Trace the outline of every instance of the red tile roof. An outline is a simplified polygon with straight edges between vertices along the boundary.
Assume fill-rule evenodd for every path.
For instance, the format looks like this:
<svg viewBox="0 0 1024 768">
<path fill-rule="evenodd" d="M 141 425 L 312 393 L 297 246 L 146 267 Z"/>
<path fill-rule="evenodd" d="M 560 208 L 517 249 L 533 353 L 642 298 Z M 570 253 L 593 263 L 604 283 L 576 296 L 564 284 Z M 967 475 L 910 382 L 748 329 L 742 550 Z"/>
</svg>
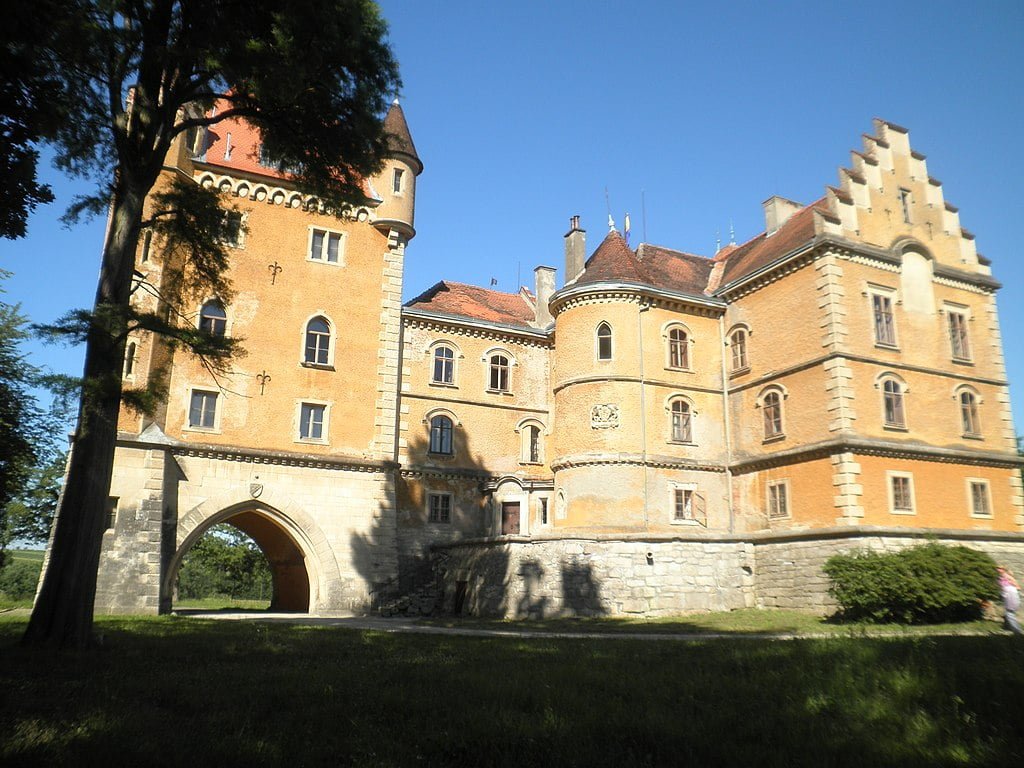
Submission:
<svg viewBox="0 0 1024 768">
<path fill-rule="evenodd" d="M 759 270 L 811 241 L 815 235 L 814 216 L 816 211 L 831 216 L 826 199 L 822 198 L 796 212 L 773 235 L 762 233 L 740 245 L 729 244 L 711 258 L 642 243 L 635 254 L 629 247 L 621 234 L 614 230 L 609 233 L 587 261 L 584 270 L 573 285 L 584 285 L 606 282 L 632 283 L 691 295 L 714 294 L 720 285 L 726 285 Z M 534 318 L 534 308 L 519 294 L 511 294 L 443 280 L 405 305 L 410 308 L 484 321 L 529 328 Z"/>
<path fill-rule="evenodd" d="M 534 309 L 527 302 L 521 294 L 506 293 L 465 284 L 448 281 L 440 281 L 425 292 L 406 303 L 407 308 L 415 309 L 495 323 L 524 327 L 530 327 L 535 318 Z"/>
<path fill-rule="evenodd" d="M 824 197 L 793 214 L 779 229 L 769 236 L 764 232 L 724 256 L 725 266 L 721 284 L 725 285 L 752 273 L 810 241 L 815 236 L 814 219 L 814 210 L 828 212 L 828 207 Z"/>
</svg>

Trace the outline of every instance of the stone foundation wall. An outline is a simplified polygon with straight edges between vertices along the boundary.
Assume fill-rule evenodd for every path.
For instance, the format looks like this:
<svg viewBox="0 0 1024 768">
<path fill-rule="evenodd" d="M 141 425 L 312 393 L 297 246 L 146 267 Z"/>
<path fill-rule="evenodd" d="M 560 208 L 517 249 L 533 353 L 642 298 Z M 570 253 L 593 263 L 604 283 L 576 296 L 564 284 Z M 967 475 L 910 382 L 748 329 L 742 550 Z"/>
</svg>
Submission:
<svg viewBox="0 0 1024 768">
<path fill-rule="evenodd" d="M 719 611 L 754 606 L 753 545 L 739 541 L 592 539 L 503 540 L 460 543 L 436 548 L 436 564 L 445 585 L 444 610 L 454 610 L 461 598 L 461 612 L 475 615 L 526 618 L 569 616 L 671 615 L 692 611 Z"/>
<path fill-rule="evenodd" d="M 831 555 L 863 549 L 892 551 L 934 540 L 972 547 L 988 553 L 997 561 L 1024 575 L 1024 534 L 896 529 L 835 528 L 813 532 L 694 537 L 613 537 L 558 539 L 482 539 L 434 546 L 434 567 L 444 588 L 444 610 L 473 615 L 512 618 L 538 618 L 568 616 L 668 616 L 694 611 L 719 611 L 749 607 L 784 608 L 827 614 L 835 609 L 822 566 Z"/>
</svg>

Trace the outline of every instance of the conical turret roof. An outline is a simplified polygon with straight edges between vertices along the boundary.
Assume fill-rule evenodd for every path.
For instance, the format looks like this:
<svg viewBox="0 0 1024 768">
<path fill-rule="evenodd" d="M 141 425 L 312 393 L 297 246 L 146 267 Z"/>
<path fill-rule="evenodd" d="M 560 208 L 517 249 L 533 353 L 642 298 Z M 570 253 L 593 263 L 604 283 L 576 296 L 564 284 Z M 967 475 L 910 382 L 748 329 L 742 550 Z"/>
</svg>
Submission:
<svg viewBox="0 0 1024 768">
<path fill-rule="evenodd" d="M 388 146 L 391 153 L 405 155 L 412 160 L 416 167 L 415 171 L 417 175 L 423 170 L 423 165 L 416 151 L 415 146 L 402 109 L 397 99 L 392 104 L 384 120 L 384 129 L 388 136 Z"/>
</svg>

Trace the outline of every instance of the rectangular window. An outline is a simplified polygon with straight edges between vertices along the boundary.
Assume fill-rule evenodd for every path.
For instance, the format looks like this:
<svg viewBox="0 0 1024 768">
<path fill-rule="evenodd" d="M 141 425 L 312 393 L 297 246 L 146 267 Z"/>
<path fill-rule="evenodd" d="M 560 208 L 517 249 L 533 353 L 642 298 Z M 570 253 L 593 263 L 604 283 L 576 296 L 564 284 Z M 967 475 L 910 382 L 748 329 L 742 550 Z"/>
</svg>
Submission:
<svg viewBox="0 0 1024 768">
<path fill-rule="evenodd" d="M 107 520 L 106 530 L 112 530 L 115 528 L 117 513 L 119 502 L 119 497 L 109 496 L 107 498 L 106 512 Z"/>
<path fill-rule="evenodd" d="M 428 499 L 428 521 L 434 523 L 450 523 L 451 519 L 451 505 L 452 497 L 447 494 L 429 494 Z"/>
<path fill-rule="evenodd" d="M 896 339 L 893 314 L 893 302 L 891 294 L 871 293 L 875 338 L 876 344 L 887 346 L 896 346 Z"/>
<path fill-rule="evenodd" d="M 890 472 L 888 473 L 890 490 L 890 509 L 893 514 L 915 514 L 912 476 L 910 474 Z"/>
<path fill-rule="evenodd" d="M 243 214 L 238 211 L 229 211 L 224 213 L 223 224 L 223 242 L 228 245 L 234 247 L 238 247 L 242 244 L 243 226 Z"/>
<path fill-rule="evenodd" d="M 332 264 L 340 264 L 344 251 L 343 244 L 344 234 L 320 229 L 312 229 L 308 256 L 309 260 Z"/>
<path fill-rule="evenodd" d="M 395 168 L 394 170 L 393 181 L 393 193 L 397 195 L 403 193 L 403 182 L 404 170 Z"/>
<path fill-rule="evenodd" d="M 789 517 L 790 515 L 788 500 L 788 483 L 784 482 L 776 482 L 768 484 L 768 515 L 770 519 L 780 519 Z"/>
<path fill-rule="evenodd" d="M 141 262 L 148 262 L 150 254 L 152 242 L 153 232 L 151 229 L 146 229 L 143 240 L 143 245 L 141 257 Z"/>
<path fill-rule="evenodd" d="M 992 517 L 991 505 L 989 495 L 989 485 L 987 481 L 981 480 L 970 480 L 968 483 L 972 516 L 988 518 Z"/>
<path fill-rule="evenodd" d="M 300 427 L 299 429 L 300 439 L 309 440 L 323 440 L 325 422 L 326 406 L 321 404 L 302 403 L 300 407 Z"/>
<path fill-rule="evenodd" d="M 199 390 L 195 390 L 191 393 L 188 424 L 190 428 L 215 429 L 218 393 Z"/>
<path fill-rule="evenodd" d="M 548 500 L 545 496 L 539 499 L 540 509 L 540 519 L 541 525 L 548 525 Z"/>
<path fill-rule="evenodd" d="M 959 361 L 971 361 L 971 354 L 968 333 L 968 318 L 965 313 L 947 308 L 947 319 L 952 355 L 953 359 Z"/>
<path fill-rule="evenodd" d="M 683 520 L 693 520 L 693 503 L 694 491 L 690 489 L 677 488 L 673 490 L 673 519 L 678 521 Z"/>
</svg>

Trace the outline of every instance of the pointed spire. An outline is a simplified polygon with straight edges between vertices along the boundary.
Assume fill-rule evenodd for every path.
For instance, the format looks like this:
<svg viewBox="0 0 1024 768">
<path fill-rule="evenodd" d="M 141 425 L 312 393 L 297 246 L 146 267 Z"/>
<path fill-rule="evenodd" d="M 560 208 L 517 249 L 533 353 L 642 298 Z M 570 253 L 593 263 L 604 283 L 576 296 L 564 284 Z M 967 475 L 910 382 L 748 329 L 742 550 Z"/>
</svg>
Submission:
<svg viewBox="0 0 1024 768">
<path fill-rule="evenodd" d="M 611 214 L 609 212 L 608 216 L 608 220 L 609 232 L 615 232 L 616 228 L 614 220 Z"/>
<path fill-rule="evenodd" d="M 717 254 L 721 249 L 721 237 L 720 230 L 716 230 L 716 242 L 715 253 Z"/>
<path fill-rule="evenodd" d="M 388 149 L 391 154 L 399 154 L 407 156 L 411 161 L 417 175 L 423 170 L 423 165 L 417 153 L 402 109 L 396 97 L 384 120 L 383 127 L 387 135 Z"/>
<path fill-rule="evenodd" d="M 729 245 L 736 245 L 735 237 L 735 233 L 733 223 L 730 218 L 729 235 Z"/>
</svg>

